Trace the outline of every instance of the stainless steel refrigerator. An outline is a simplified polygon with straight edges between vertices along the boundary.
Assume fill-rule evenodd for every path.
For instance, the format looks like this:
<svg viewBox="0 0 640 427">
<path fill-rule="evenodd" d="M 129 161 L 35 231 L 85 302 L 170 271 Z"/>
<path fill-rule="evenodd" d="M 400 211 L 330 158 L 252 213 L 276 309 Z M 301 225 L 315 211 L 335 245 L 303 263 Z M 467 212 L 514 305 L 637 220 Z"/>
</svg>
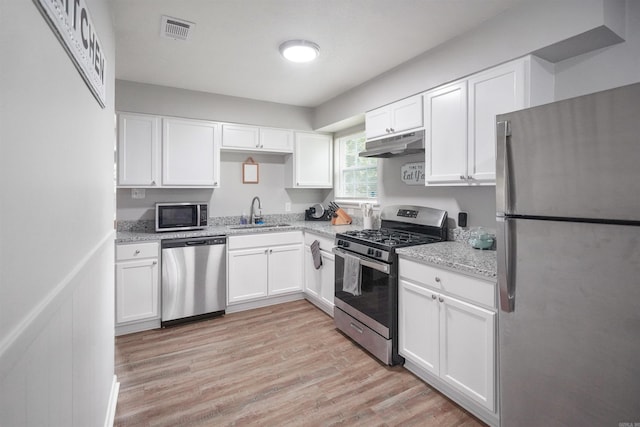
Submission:
<svg viewBox="0 0 640 427">
<path fill-rule="evenodd" d="M 497 116 L 497 183 L 496 187 L 498 279 L 500 295 L 499 330 L 499 385 L 501 426 L 506 427 L 539 426 L 640 426 L 640 83 Z"/>
</svg>

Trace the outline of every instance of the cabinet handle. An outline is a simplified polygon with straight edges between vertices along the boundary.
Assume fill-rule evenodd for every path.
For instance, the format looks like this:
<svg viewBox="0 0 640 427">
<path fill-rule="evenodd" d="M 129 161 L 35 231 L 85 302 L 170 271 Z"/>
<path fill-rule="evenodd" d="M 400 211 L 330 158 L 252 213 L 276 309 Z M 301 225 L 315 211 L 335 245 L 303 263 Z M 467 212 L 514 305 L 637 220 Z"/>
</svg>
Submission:
<svg viewBox="0 0 640 427">
<path fill-rule="evenodd" d="M 474 179 L 471 175 L 467 175 L 466 179 L 467 178 L 469 180 L 473 180 Z"/>
<path fill-rule="evenodd" d="M 270 254 L 274 252 L 273 251 L 271 248 L 269 251 Z"/>
<path fill-rule="evenodd" d="M 436 276 L 435 279 L 436 282 L 440 283 L 441 281 L 441 279 L 440 278 Z"/>
<path fill-rule="evenodd" d="M 439 303 L 440 301 L 441 303 L 445 301 L 444 300 L 441 296 L 439 299 Z"/>
<path fill-rule="evenodd" d="M 154 179 L 151 183 L 151 185 L 156 185 L 156 183 Z"/>
<path fill-rule="evenodd" d="M 432 298 L 434 301 L 437 297 L 435 294 L 432 294 Z"/>
<path fill-rule="evenodd" d="M 268 252 L 268 249 L 265 249 L 264 253 L 267 254 L 268 254 L 269 250 Z"/>
<path fill-rule="evenodd" d="M 394 132 L 396 131 L 392 128 L 390 128 L 390 132 Z"/>
<path fill-rule="evenodd" d="M 460 179 L 463 180 L 467 179 L 466 178 L 465 175 L 460 175 Z"/>
<path fill-rule="evenodd" d="M 154 265 L 156 265 L 158 263 L 155 259 L 152 263 Z"/>
<path fill-rule="evenodd" d="M 217 186 L 218 184 L 218 182 L 214 182 L 214 185 Z"/>
<path fill-rule="evenodd" d="M 136 251 L 135 249 L 134 255 L 136 255 L 140 254 L 140 250 L 138 248 Z"/>
</svg>

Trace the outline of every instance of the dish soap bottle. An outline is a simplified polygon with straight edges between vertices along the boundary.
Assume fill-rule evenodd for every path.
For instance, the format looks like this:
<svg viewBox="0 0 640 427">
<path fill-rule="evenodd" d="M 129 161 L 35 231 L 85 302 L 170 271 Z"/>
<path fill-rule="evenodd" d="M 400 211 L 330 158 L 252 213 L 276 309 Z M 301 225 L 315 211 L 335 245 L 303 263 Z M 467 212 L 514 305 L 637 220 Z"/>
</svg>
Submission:
<svg viewBox="0 0 640 427">
<path fill-rule="evenodd" d="M 240 224 L 243 225 L 247 224 L 248 222 L 248 221 L 247 217 L 246 212 L 243 211 L 240 217 Z"/>
</svg>

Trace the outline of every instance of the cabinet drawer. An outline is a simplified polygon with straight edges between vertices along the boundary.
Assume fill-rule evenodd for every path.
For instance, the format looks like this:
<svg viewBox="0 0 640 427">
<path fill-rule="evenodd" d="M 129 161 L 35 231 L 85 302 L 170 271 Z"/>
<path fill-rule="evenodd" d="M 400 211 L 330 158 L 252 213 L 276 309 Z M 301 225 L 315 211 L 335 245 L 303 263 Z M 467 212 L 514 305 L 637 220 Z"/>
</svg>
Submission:
<svg viewBox="0 0 640 427">
<path fill-rule="evenodd" d="M 158 257 L 158 242 L 150 242 L 148 243 L 124 244 L 116 245 L 116 261 L 127 260 L 133 260 L 138 259 Z"/>
<path fill-rule="evenodd" d="M 298 231 L 293 231 L 289 232 L 283 232 L 267 233 L 251 234 L 239 236 L 228 236 L 228 249 L 230 250 L 273 246 L 291 244 L 302 243 L 302 232 Z"/>
<path fill-rule="evenodd" d="M 493 282 L 470 277 L 465 275 L 419 263 L 402 259 L 399 264 L 399 276 L 428 286 L 446 293 L 464 298 L 470 301 L 494 308 L 496 307 L 496 284 Z"/>
</svg>

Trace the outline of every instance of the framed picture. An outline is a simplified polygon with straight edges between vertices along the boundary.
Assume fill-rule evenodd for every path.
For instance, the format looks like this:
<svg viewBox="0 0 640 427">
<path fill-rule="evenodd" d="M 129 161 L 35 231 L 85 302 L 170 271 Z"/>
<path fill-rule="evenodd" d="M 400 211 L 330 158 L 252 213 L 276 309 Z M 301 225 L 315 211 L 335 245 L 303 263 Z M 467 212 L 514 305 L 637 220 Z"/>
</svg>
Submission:
<svg viewBox="0 0 640 427">
<path fill-rule="evenodd" d="M 259 183 L 259 164 L 255 162 L 252 158 L 248 158 L 242 165 L 242 182 L 246 184 L 255 184 Z"/>
</svg>

